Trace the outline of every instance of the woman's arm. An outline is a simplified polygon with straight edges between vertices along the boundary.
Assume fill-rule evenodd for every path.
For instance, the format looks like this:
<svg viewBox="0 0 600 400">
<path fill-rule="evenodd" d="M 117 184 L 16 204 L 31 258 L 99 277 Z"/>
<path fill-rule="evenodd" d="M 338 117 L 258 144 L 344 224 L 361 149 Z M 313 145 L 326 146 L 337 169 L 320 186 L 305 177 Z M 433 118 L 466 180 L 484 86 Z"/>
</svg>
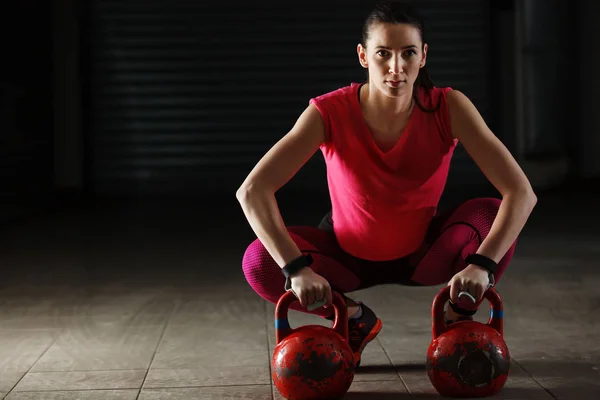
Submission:
<svg viewBox="0 0 600 400">
<path fill-rule="evenodd" d="M 297 172 L 314 154 L 325 139 L 325 128 L 319 112 L 315 106 L 310 104 L 300 116 L 293 128 L 266 153 L 253 169 L 236 192 L 236 196 L 251 227 L 266 249 L 278 265 L 282 268 L 289 262 L 302 254 L 289 234 L 283 220 L 275 198 L 276 191 L 290 180 Z"/>
<path fill-rule="evenodd" d="M 530 215 L 537 201 L 536 197 L 529 181 L 523 171 L 503 143 L 492 133 L 475 107 L 469 99 L 459 91 L 454 90 L 447 93 L 447 99 L 452 135 L 459 140 L 477 165 L 493 186 L 500 192 L 502 199 L 500 208 L 489 233 L 480 246 L 477 253 L 489 257 L 498 263 L 519 235 Z"/>
</svg>

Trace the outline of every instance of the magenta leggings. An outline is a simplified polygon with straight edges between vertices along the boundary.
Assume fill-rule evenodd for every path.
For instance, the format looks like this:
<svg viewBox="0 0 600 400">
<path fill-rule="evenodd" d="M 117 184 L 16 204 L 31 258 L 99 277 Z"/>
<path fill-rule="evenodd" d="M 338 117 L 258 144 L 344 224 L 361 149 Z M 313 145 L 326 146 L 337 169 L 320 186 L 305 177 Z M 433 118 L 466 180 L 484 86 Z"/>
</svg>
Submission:
<svg viewBox="0 0 600 400">
<path fill-rule="evenodd" d="M 338 244 L 334 235 L 329 215 L 324 218 L 319 227 L 303 226 L 287 227 L 290 235 L 303 253 L 311 253 L 314 261 L 311 267 L 314 271 L 328 280 L 332 289 L 343 294 L 381 284 L 396 284 L 418 286 L 432 286 L 446 283 L 458 272 L 466 267 L 464 260 L 467 255 L 475 252 L 488 234 L 499 209 L 500 200 L 493 198 L 475 198 L 434 217 L 430 225 L 424 241 L 416 252 L 403 258 L 387 261 L 370 261 L 357 258 L 343 251 Z M 242 266 L 246 279 L 256 293 L 269 302 L 276 303 L 284 293 L 285 280 L 280 268 L 257 238 L 249 245 L 243 257 Z M 516 241 L 500 261 L 495 276 L 496 283 L 500 280 L 514 253 Z M 460 301 L 458 305 L 466 309 L 477 309 L 482 301 L 474 305 Z M 309 313 L 326 316 L 332 312 L 321 307 Z M 296 301 L 290 308 L 305 312 L 309 312 Z"/>
</svg>

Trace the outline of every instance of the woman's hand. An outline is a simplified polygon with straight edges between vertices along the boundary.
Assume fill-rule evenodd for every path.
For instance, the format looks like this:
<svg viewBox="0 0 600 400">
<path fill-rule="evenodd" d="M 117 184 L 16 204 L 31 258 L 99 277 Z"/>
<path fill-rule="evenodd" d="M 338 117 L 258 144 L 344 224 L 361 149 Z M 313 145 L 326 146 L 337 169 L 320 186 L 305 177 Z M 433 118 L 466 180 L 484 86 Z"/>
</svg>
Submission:
<svg viewBox="0 0 600 400">
<path fill-rule="evenodd" d="M 332 306 L 332 293 L 330 285 L 326 279 L 320 275 L 316 273 L 310 268 L 304 268 L 291 277 L 291 289 L 295 294 L 301 305 L 311 310 L 314 306 L 314 304 L 319 304 L 324 303 L 324 307 Z"/>
<path fill-rule="evenodd" d="M 485 269 L 470 263 L 466 268 L 454 275 L 452 279 L 449 281 L 448 286 L 451 286 L 450 295 L 450 301 L 454 303 L 458 302 L 458 295 L 462 292 L 468 292 L 475 298 L 476 302 L 482 298 L 489 286 L 490 281 L 489 278 L 489 272 Z"/>
</svg>

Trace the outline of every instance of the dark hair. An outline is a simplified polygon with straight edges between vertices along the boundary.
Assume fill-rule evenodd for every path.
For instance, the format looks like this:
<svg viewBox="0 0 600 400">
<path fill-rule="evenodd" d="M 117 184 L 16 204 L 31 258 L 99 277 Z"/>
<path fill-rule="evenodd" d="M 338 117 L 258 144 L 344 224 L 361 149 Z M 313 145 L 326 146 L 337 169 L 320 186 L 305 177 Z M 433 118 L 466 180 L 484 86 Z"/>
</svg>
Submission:
<svg viewBox="0 0 600 400">
<path fill-rule="evenodd" d="M 362 44 L 364 48 L 368 39 L 371 26 L 378 23 L 386 23 L 399 24 L 403 23 L 413 25 L 419 32 L 424 46 L 425 42 L 425 29 L 423 19 L 415 8 L 408 1 L 395 1 L 385 0 L 376 4 L 364 22 L 362 29 Z M 413 97 L 416 103 L 422 110 L 431 112 L 436 110 L 437 106 L 433 109 L 426 109 L 420 102 L 418 95 L 419 89 L 423 88 L 427 92 L 433 88 L 434 84 L 425 65 L 419 71 L 418 75 L 413 87 Z"/>
</svg>

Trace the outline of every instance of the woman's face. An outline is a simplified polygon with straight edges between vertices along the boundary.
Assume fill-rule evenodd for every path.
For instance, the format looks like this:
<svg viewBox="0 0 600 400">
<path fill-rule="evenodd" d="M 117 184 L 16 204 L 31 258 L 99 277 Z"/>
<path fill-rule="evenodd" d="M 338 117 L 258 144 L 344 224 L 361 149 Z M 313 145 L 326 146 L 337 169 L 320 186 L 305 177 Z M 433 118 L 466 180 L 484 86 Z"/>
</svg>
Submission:
<svg viewBox="0 0 600 400">
<path fill-rule="evenodd" d="M 376 23 L 370 27 L 366 48 L 359 44 L 357 49 L 360 63 L 364 68 L 368 68 L 369 78 L 369 83 L 377 88 L 390 97 L 396 97 L 407 94 L 412 94 L 412 88 L 420 69 L 425 65 L 427 49 L 427 44 L 423 45 L 419 29 L 409 24 Z"/>
</svg>

